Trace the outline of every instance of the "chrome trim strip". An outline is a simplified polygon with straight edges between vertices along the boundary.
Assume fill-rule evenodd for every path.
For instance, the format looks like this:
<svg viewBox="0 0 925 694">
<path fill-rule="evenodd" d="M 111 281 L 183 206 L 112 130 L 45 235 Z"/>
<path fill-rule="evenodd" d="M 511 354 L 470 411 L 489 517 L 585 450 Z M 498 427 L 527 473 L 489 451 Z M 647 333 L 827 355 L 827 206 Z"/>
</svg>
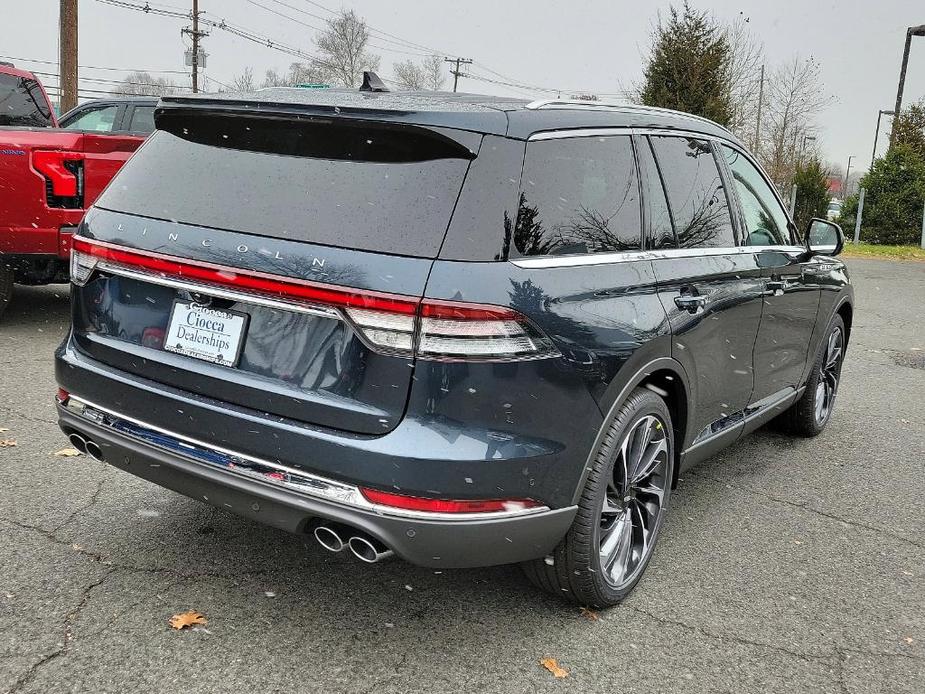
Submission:
<svg viewBox="0 0 925 694">
<path fill-rule="evenodd" d="M 715 122 L 701 116 L 671 109 L 633 104 L 623 104 L 605 101 L 592 101 L 572 99 L 542 99 L 528 103 L 524 108 L 531 110 L 538 110 L 552 106 L 576 106 L 589 110 L 606 110 L 627 113 L 650 113 L 677 116 L 708 124 L 726 132 L 732 132 Z"/>
<path fill-rule="evenodd" d="M 335 309 L 280 299 L 269 298 L 259 294 L 222 288 L 214 285 L 197 283 L 175 279 L 152 273 L 131 269 L 110 261 L 101 260 L 97 265 L 96 269 L 122 277 L 205 295 L 277 309 L 302 313 L 340 320 L 344 320 L 342 314 Z"/>
<path fill-rule="evenodd" d="M 671 249 L 556 256 L 543 256 L 519 258 L 508 262 L 522 269 L 539 269 L 584 266 L 640 261 L 647 261 L 663 259 L 752 254 L 771 251 L 795 254 L 804 252 L 803 248 L 795 246 L 740 246 L 736 247 Z"/>
<path fill-rule="evenodd" d="M 181 455 L 197 463 L 268 484 L 282 487 L 303 495 L 318 498 L 386 516 L 443 521 L 491 520 L 526 516 L 550 511 L 550 507 L 544 506 L 513 510 L 479 513 L 443 513 L 408 510 L 375 504 L 367 500 L 356 486 L 309 473 L 179 434 L 103 407 L 72 394 L 64 407 L 92 424 L 105 427 L 119 434 L 158 449 Z M 118 426 L 119 420 L 170 440 L 175 446 L 159 444 L 148 438 Z M 271 476 L 248 468 L 247 464 L 272 470 L 281 476 Z M 216 454 L 223 456 L 222 460 L 215 461 Z M 212 461 L 203 457 L 207 455 Z"/>
<path fill-rule="evenodd" d="M 536 141 L 582 137 L 601 137 L 622 135 L 626 136 L 633 135 L 644 135 L 690 137 L 705 140 L 732 144 L 736 144 L 734 140 L 708 133 L 692 130 L 673 128 L 658 128 L 625 126 L 611 126 L 609 127 L 581 127 L 570 129 L 561 129 L 537 132 L 530 136 L 527 140 L 529 142 Z"/>
</svg>

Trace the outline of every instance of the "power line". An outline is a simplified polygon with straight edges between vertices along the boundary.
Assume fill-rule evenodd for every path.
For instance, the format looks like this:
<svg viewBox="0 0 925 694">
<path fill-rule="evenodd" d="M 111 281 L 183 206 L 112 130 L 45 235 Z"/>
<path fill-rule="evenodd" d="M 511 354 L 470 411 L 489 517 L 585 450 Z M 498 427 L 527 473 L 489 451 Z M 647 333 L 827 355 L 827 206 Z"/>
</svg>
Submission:
<svg viewBox="0 0 925 694">
<path fill-rule="evenodd" d="M 178 74 L 187 75 L 186 71 L 174 70 L 160 70 L 145 68 L 120 68 L 85 65 L 79 65 L 79 69 L 87 69 L 120 72 L 146 72 L 154 74 Z M 16 61 L 22 61 L 39 64 L 48 65 L 57 65 L 59 61 L 53 61 L 22 57 L 14 56 L 0 55 L 0 58 Z"/>
<path fill-rule="evenodd" d="M 262 4 L 256 0 L 245 0 L 250 4 L 261 8 L 268 12 L 292 22 L 320 32 L 324 32 L 329 30 L 303 21 Z M 402 50 L 370 42 L 370 46 L 384 51 L 407 55 L 420 56 L 427 57 L 432 54 L 416 50 L 414 51 Z M 281 0 L 269 0 L 269 1 L 304 15 L 327 22 L 327 19 L 301 9 Z M 405 45 L 396 41 L 376 37 L 378 40 L 404 47 Z M 371 31 L 367 25 L 367 29 Z"/>
<path fill-rule="evenodd" d="M 305 60 L 317 62 L 326 66 L 328 64 L 312 55 L 266 36 L 259 35 L 245 28 L 230 23 L 223 19 L 219 21 L 200 16 L 199 22 L 207 26 L 218 29 L 265 47 L 297 57 Z M 143 6 L 126 0 L 96 0 L 99 2 L 117 7 L 156 15 L 182 19 L 191 19 L 191 14 L 155 6 L 147 2 Z"/>
</svg>

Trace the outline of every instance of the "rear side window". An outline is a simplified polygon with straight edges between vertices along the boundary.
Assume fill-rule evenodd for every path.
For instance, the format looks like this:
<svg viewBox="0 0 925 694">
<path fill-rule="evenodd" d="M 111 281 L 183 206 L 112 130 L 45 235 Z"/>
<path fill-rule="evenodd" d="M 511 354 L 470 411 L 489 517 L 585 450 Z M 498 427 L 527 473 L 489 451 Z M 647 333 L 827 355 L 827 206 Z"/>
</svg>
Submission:
<svg viewBox="0 0 925 694">
<path fill-rule="evenodd" d="M 736 246 L 729 206 L 718 168 L 709 142 L 701 139 L 670 136 L 654 136 L 651 140 L 665 185 L 680 248 L 715 247 L 731 247 Z"/>
<path fill-rule="evenodd" d="M 149 134 L 155 129 L 154 118 L 154 106 L 140 106 L 135 106 L 128 129 L 128 131 L 135 133 L 142 133 Z"/>
<path fill-rule="evenodd" d="M 641 248 L 641 213 L 637 176 L 632 141 L 628 135 L 547 140 L 528 143 L 523 171 L 518 216 L 514 227 L 511 254 L 523 256 L 596 253 L 637 250 Z"/>
<path fill-rule="evenodd" d="M 5 74 L 0 74 L 0 126 L 46 127 L 52 125 L 52 117 L 45 98 L 38 82 L 31 79 Z"/>
<path fill-rule="evenodd" d="M 671 217 L 659 170 L 651 150 L 651 146 L 647 138 L 642 138 L 638 141 L 640 145 L 638 149 L 639 159 L 644 176 L 645 196 L 648 206 L 649 226 L 647 248 L 656 249 L 666 249 L 677 248 Z"/>
<path fill-rule="evenodd" d="M 391 254 L 434 258 L 438 253 L 472 156 L 469 148 L 422 128 L 299 122 L 251 118 L 210 118 L 204 121 L 194 118 L 157 124 L 177 130 L 158 129 L 140 148 L 97 201 L 99 208 L 268 237 Z"/>
</svg>

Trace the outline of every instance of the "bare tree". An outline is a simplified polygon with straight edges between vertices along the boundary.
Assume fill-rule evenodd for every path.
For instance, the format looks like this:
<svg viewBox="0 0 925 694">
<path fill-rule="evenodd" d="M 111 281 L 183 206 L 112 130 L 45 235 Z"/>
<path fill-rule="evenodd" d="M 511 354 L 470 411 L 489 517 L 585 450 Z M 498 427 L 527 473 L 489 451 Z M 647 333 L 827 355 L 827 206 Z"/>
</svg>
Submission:
<svg viewBox="0 0 925 694">
<path fill-rule="evenodd" d="M 242 92 L 253 92 L 257 88 L 252 67 L 246 67 L 243 73 L 232 80 L 231 85 L 233 91 Z"/>
<path fill-rule="evenodd" d="M 262 88 L 273 87 L 291 86 L 291 83 L 287 75 L 280 74 L 276 69 L 268 69 L 265 73 L 264 79 L 261 85 Z"/>
<path fill-rule="evenodd" d="M 766 103 L 757 153 L 772 179 L 781 191 L 787 191 L 796 167 L 806 152 L 807 137 L 812 137 L 815 130 L 815 118 L 823 108 L 831 102 L 831 97 L 827 96 L 822 89 L 820 65 L 813 58 L 805 59 L 795 58 L 772 71 L 766 85 Z"/>
<path fill-rule="evenodd" d="M 290 65 L 289 80 L 292 85 L 305 84 L 326 84 L 332 81 L 330 71 L 317 64 L 310 64 L 295 62 Z"/>
<path fill-rule="evenodd" d="M 730 48 L 730 57 L 727 65 L 731 112 L 729 127 L 743 141 L 751 143 L 752 148 L 756 148 L 755 127 L 757 121 L 761 74 L 761 69 L 764 62 L 764 52 L 763 45 L 750 31 L 747 18 L 740 17 L 726 28 L 726 38 Z"/>
<path fill-rule="evenodd" d="M 400 89 L 416 90 L 420 90 L 424 89 L 426 78 L 423 68 L 409 59 L 399 63 L 393 63 L 393 70 Z"/>
<path fill-rule="evenodd" d="M 120 84 L 113 88 L 111 94 L 118 95 L 162 96 L 175 93 L 178 89 L 176 84 L 164 77 L 154 77 L 149 72 L 130 72 Z"/>
<path fill-rule="evenodd" d="M 369 34 L 365 21 L 357 16 L 352 10 L 342 10 L 337 16 L 327 21 L 327 29 L 316 38 L 316 45 L 322 56 L 314 66 L 329 72 L 334 82 L 344 87 L 355 87 L 359 85 L 364 70 L 377 70 L 381 59 L 366 50 Z"/>
<path fill-rule="evenodd" d="M 432 55 L 422 61 L 422 69 L 425 75 L 425 84 L 426 88 L 434 91 L 441 91 L 445 85 L 444 58 L 438 55 Z"/>
<path fill-rule="evenodd" d="M 420 63 L 416 63 L 409 59 L 399 63 L 393 63 L 393 70 L 400 88 L 412 90 L 425 90 L 438 91 L 442 89 L 445 81 L 444 72 L 444 62 L 442 57 L 435 55 L 423 59 Z"/>
</svg>

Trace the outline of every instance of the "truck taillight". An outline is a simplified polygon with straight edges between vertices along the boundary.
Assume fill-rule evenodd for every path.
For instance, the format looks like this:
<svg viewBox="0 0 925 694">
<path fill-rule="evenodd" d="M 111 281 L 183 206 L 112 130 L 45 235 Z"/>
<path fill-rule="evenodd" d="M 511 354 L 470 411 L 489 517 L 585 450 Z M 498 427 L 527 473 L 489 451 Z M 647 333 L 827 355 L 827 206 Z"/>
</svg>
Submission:
<svg viewBox="0 0 925 694">
<path fill-rule="evenodd" d="M 79 209 L 83 207 L 83 153 L 53 150 L 34 150 L 32 154 L 32 167 L 46 179 L 46 201 L 49 207 Z"/>
<path fill-rule="evenodd" d="M 122 267 L 153 273 L 160 277 L 172 277 L 201 284 L 206 294 L 210 285 L 229 288 L 273 298 L 335 309 L 373 350 L 394 355 L 449 361 L 516 361 L 554 357 L 560 354 L 550 339 L 525 316 L 508 307 L 411 297 L 317 283 L 120 247 L 78 236 L 73 239 L 71 262 L 71 280 L 79 286 L 85 285 L 98 265 L 101 269 Z"/>
</svg>

